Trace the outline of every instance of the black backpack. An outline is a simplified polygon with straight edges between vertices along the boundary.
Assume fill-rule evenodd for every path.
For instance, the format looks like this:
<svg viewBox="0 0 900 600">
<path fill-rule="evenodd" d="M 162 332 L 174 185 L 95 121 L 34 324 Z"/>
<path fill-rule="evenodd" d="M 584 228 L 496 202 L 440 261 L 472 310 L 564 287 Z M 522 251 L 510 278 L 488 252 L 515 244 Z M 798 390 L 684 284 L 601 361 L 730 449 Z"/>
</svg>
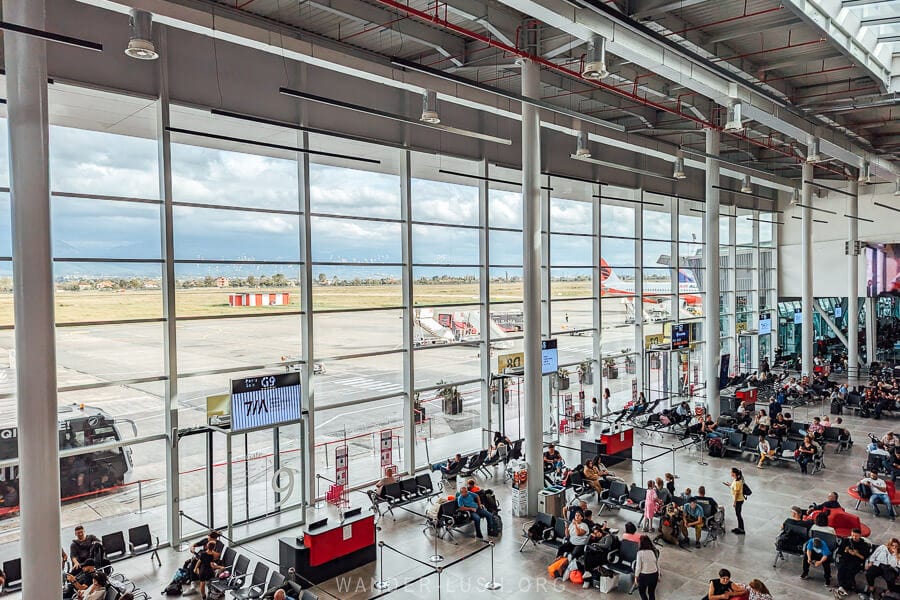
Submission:
<svg viewBox="0 0 900 600">
<path fill-rule="evenodd" d="M 726 451 L 724 445 L 721 439 L 716 437 L 712 437 L 707 441 L 708 453 L 711 456 L 721 458 L 725 457 Z"/>
<path fill-rule="evenodd" d="M 532 540 L 538 541 L 542 541 L 544 533 L 548 528 L 547 524 L 540 521 L 536 521 L 528 528 L 528 538 Z"/>
<path fill-rule="evenodd" d="M 747 480 L 743 480 L 742 490 L 743 496 L 744 494 L 745 499 L 748 499 L 752 494 L 753 493 L 746 481 Z"/>
</svg>

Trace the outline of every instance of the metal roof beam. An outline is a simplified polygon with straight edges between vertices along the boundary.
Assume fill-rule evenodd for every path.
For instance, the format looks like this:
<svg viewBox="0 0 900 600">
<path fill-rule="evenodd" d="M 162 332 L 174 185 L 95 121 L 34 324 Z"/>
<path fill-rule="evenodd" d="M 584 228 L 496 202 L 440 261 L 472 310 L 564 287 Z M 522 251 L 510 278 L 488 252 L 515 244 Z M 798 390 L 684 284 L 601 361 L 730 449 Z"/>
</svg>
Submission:
<svg viewBox="0 0 900 600">
<path fill-rule="evenodd" d="M 728 106 L 734 97 L 742 100 L 744 116 L 804 143 L 810 136 L 819 134 L 820 124 L 814 123 L 794 109 L 777 102 L 750 85 L 741 83 L 739 77 L 728 77 L 712 66 L 659 42 L 626 18 L 619 17 L 592 0 L 579 0 L 591 8 L 579 8 L 565 0 L 499 0 L 512 8 L 534 17 L 552 26 L 587 40 L 600 33 L 608 40 L 607 50 L 611 53 L 707 97 L 723 106 Z M 854 145 L 842 134 L 830 131 L 828 136 L 821 136 L 820 151 L 852 166 L 858 166 L 866 151 Z M 871 161 L 875 168 L 894 177 L 893 166 L 887 161 L 872 157 Z"/>
<path fill-rule="evenodd" d="M 449 11 L 462 17 L 479 24 L 500 41 L 508 45 L 515 45 L 515 33 L 520 23 L 519 17 L 511 12 L 503 9 L 502 5 L 488 4 L 479 0 L 451 0 L 444 3 Z"/>
<path fill-rule="evenodd" d="M 385 24 L 385 29 L 389 29 L 434 49 L 440 54 L 446 57 L 459 67 L 463 64 L 465 56 L 465 40 L 410 19 L 394 23 L 397 19 L 397 13 L 362 2 L 351 0 L 308 0 L 318 8 L 326 11 L 361 23 L 378 25 Z"/>
<path fill-rule="evenodd" d="M 654 18 L 674 10 L 683 9 L 691 7 L 709 1 L 707 0 L 644 0 L 646 1 L 633 3 L 635 9 L 631 16 L 636 19 L 642 20 Z"/>
</svg>

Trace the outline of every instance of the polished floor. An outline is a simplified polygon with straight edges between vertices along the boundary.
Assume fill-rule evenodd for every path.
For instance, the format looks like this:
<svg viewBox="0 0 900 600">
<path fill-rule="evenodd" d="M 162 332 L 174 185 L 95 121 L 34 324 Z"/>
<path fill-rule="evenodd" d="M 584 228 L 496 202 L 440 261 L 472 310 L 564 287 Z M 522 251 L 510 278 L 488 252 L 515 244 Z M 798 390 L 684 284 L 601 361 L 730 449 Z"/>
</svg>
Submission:
<svg viewBox="0 0 900 600">
<path fill-rule="evenodd" d="M 866 433 L 881 435 L 897 425 L 893 419 L 867 420 L 845 415 L 844 419 L 857 442 L 849 453 L 838 454 L 828 447 L 825 469 L 816 475 L 802 476 L 795 463 L 758 470 L 748 457 L 718 459 L 692 448 L 669 452 L 645 444 L 644 457 L 663 455 L 645 463 L 643 474 L 638 463 L 633 463 L 630 474 L 623 464 L 614 469 L 627 480 L 638 482 L 674 471 L 678 490 L 705 485 L 709 494 L 728 505 L 728 491 L 723 484 L 732 465 L 743 469 L 754 493 L 744 506 L 747 535 L 739 536 L 729 533 L 706 548 L 685 550 L 663 545 L 660 559 L 662 571 L 657 597 L 661 599 L 699 599 L 705 594 L 707 582 L 722 567 L 730 568 L 736 581 L 764 580 L 777 599 L 832 599 L 820 572 L 814 569 L 809 580 L 800 580 L 800 559 L 793 557 L 773 568 L 774 540 L 790 506 L 822 501 L 829 491 L 837 490 L 846 509 L 856 513 L 874 530 L 870 540 L 880 544 L 892 535 L 900 535 L 900 525 L 873 516 L 866 505 L 856 512 L 845 491 L 861 477 Z M 499 470 L 493 479 L 480 480 L 481 486 L 494 488 L 501 502 L 505 530 L 493 549 L 468 535 L 458 535 L 455 542 L 433 539 L 423 533 L 424 501 L 381 520 L 379 539 L 385 542 L 381 561 L 321 585 L 320 598 L 361 599 L 387 593 L 390 598 L 492 597 L 499 598 L 539 598 L 558 591 L 578 597 L 594 597 L 600 592 L 547 578 L 546 568 L 554 556 L 550 547 L 527 547 L 519 553 L 525 520 L 510 515 L 510 489 Z M 161 551 L 163 566 L 157 569 L 145 556 L 117 563 L 115 567 L 155 598 L 188 554 L 168 549 Z M 243 549 L 255 560 L 277 560 L 277 535 L 249 544 Z M 640 456 L 639 442 L 665 447 L 679 444 L 673 436 L 652 436 L 637 434 L 635 456 Z M 637 514 L 604 511 L 599 517 L 621 527 L 626 520 L 637 521 Z M 804 421 L 822 413 L 821 407 L 795 410 L 795 419 Z M 589 432 L 562 437 L 560 444 L 573 447 Z M 440 578 L 428 559 L 436 552 L 442 556 Z M 373 589 L 373 582 L 383 579 L 389 583 L 388 590 Z M 565 448 L 561 450 L 570 463 L 578 458 L 575 453 Z M 728 530 L 735 526 L 733 511 L 726 511 Z M 368 501 L 358 493 L 354 503 L 368 509 Z M 492 579 L 502 587 L 492 591 L 484 589 Z M 628 586 L 623 582 L 615 595 L 624 597 Z"/>
</svg>

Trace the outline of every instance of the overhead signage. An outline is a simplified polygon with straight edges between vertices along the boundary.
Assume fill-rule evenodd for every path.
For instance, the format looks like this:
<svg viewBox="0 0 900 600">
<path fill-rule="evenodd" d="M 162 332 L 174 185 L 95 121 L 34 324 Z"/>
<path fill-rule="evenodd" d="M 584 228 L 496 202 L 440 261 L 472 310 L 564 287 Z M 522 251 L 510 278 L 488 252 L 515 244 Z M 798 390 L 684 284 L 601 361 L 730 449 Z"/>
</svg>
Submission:
<svg viewBox="0 0 900 600">
<path fill-rule="evenodd" d="M 686 323 L 680 323 L 678 324 L 673 324 L 671 331 L 671 344 L 673 349 L 685 348 L 689 346 L 691 342 L 690 337 L 690 324 Z"/>
<path fill-rule="evenodd" d="M 524 367 L 524 352 L 518 352 L 516 353 L 511 353 L 498 355 L 497 360 L 497 370 L 500 375 L 511 369 L 518 369 Z"/>
<path fill-rule="evenodd" d="M 772 330 L 772 321 L 770 313 L 761 313 L 759 318 L 758 331 L 759 335 L 770 334 Z"/>
<path fill-rule="evenodd" d="M 232 431 L 238 431 L 276 425 L 287 422 L 298 421 L 301 416 L 301 402 L 300 375 L 297 371 L 275 375 L 269 375 L 232 380 L 231 384 L 232 392 L 231 397 Z"/>
</svg>

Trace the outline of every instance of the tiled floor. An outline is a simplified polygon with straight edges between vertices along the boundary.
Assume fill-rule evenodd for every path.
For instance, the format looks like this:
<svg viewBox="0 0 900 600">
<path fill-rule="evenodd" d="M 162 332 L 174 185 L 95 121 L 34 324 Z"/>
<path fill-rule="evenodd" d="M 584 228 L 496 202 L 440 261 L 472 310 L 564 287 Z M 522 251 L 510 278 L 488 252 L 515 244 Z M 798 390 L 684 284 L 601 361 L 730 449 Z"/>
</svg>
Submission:
<svg viewBox="0 0 900 600">
<path fill-rule="evenodd" d="M 892 420 L 867 420 L 843 416 L 857 442 L 850 453 L 835 454 L 832 446 L 826 456 L 826 470 L 811 476 L 802 476 L 795 464 L 757 469 L 748 458 L 713 459 L 694 449 L 681 450 L 667 455 L 646 464 L 646 472 L 641 475 L 638 464 L 628 474 L 620 464 L 617 472 L 630 481 L 642 481 L 672 471 L 676 472 L 678 490 L 706 485 L 709 494 L 724 502 L 728 500 L 728 492 L 720 482 L 727 480 L 730 467 L 742 467 L 755 492 L 744 508 L 747 536 L 728 534 L 707 548 L 685 550 L 664 546 L 661 555 L 662 576 L 657 595 L 661 599 L 698 599 L 705 594 L 706 583 L 722 566 L 731 569 L 735 580 L 745 582 L 754 577 L 764 580 L 777 599 L 832 599 L 832 593 L 824 587 L 821 572 L 814 570 L 810 580 L 799 580 L 800 564 L 796 557 L 790 557 L 776 569 L 772 567 L 776 534 L 791 505 L 803 506 L 823 500 L 829 491 L 837 490 L 845 507 L 854 512 L 845 490 L 860 479 L 867 431 L 880 435 L 896 426 Z M 504 531 L 493 550 L 494 579 L 503 586 L 496 592 L 483 589 L 491 577 L 491 548 L 467 558 L 485 545 L 469 536 L 458 536 L 455 543 L 439 540 L 437 549 L 445 558 L 439 580 L 427 560 L 434 552 L 433 540 L 422 533 L 423 517 L 412 512 L 396 511 L 397 519 L 382 519 L 379 539 L 408 556 L 403 556 L 386 547 L 383 552 L 383 564 L 376 563 L 321 585 L 320 598 L 363 599 L 381 594 L 371 586 L 382 570 L 391 587 L 390 598 L 490 597 L 501 598 L 541 598 L 557 590 L 578 597 L 595 597 L 600 592 L 546 579 L 546 567 L 554 557 L 550 549 L 530 546 L 520 553 L 522 527 L 526 520 L 511 517 L 509 507 L 509 489 L 499 472 L 495 478 L 481 483 L 494 489 L 503 507 Z M 152 567 L 148 558 L 141 557 L 116 564 L 117 570 L 125 573 L 142 588 L 156 597 L 187 554 L 168 549 L 162 552 L 163 568 Z M 891 535 L 900 535 L 900 528 L 884 518 L 874 519 L 866 506 L 857 512 L 873 530 L 872 540 L 879 544 Z M 277 535 L 248 545 L 243 551 L 252 552 L 251 558 L 277 560 Z M 635 441 L 667 446 L 678 443 L 673 436 L 649 438 L 638 434 Z M 638 515 L 603 512 L 600 517 L 620 526 Z M 560 442 L 577 447 L 577 436 L 568 436 Z M 807 410 L 794 411 L 798 421 L 807 419 Z M 735 525 L 732 511 L 727 511 L 727 529 Z M 356 502 L 368 509 L 364 496 L 356 495 Z M 809 418 L 821 413 L 820 409 L 809 409 Z M 424 512 L 424 502 L 409 508 Z M 571 463 L 577 456 L 565 456 Z"/>
</svg>

